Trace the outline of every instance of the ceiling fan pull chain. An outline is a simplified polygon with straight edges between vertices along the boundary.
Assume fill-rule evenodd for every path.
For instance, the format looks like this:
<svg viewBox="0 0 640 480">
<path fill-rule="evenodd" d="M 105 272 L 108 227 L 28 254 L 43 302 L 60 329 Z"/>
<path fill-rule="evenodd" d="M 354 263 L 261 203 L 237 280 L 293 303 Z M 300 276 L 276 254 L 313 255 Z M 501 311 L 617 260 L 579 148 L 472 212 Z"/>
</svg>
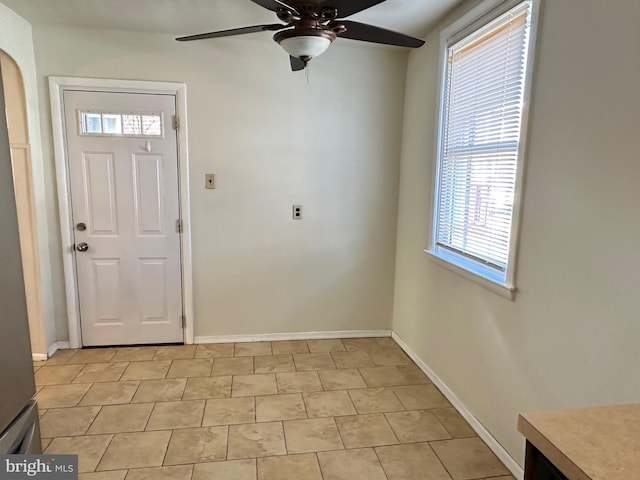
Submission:
<svg viewBox="0 0 640 480">
<path fill-rule="evenodd" d="M 308 62 L 305 66 L 305 73 L 307 85 L 309 85 L 310 75 L 310 67 Z"/>
</svg>

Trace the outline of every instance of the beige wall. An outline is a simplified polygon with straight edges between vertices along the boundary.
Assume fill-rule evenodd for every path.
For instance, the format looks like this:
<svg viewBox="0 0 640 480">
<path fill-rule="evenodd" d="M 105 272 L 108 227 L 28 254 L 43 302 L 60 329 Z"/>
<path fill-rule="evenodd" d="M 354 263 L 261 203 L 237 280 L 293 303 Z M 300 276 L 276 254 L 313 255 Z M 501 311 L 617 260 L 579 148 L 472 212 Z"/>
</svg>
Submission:
<svg viewBox="0 0 640 480">
<path fill-rule="evenodd" d="M 636 402 L 640 397 L 638 370 L 640 363 L 640 297 L 638 289 L 640 223 L 638 219 L 640 165 L 636 148 L 640 121 L 640 3 L 624 0 L 551 0 L 544 2 L 532 110 L 528 163 L 517 279 L 518 293 L 513 303 L 431 262 L 423 251 L 427 245 L 432 187 L 437 80 L 438 32 L 428 36 L 428 46 L 409 55 L 400 195 L 394 331 L 421 357 L 516 460 L 522 464 L 524 441 L 516 430 L 517 413 L 522 411 Z"/>
<path fill-rule="evenodd" d="M 196 336 L 373 329 L 391 329 L 400 145 L 407 55 L 399 51 L 336 44 L 312 65 L 308 84 L 303 73 L 291 74 L 287 55 L 265 34 L 184 44 L 175 42 L 171 36 L 44 26 L 35 26 L 34 32 L 50 209 L 56 211 L 55 179 L 46 76 L 55 75 L 186 82 L 188 109 Z M 303 204 L 305 220 L 294 222 L 291 218 L 291 205 Z M 216 173 L 217 190 L 204 190 L 204 173 Z M 62 266 L 57 259 L 57 297 L 63 305 Z M 56 327 L 66 337 L 66 318 L 62 311 Z M 49 225 L 59 239 L 56 223 Z"/>
</svg>

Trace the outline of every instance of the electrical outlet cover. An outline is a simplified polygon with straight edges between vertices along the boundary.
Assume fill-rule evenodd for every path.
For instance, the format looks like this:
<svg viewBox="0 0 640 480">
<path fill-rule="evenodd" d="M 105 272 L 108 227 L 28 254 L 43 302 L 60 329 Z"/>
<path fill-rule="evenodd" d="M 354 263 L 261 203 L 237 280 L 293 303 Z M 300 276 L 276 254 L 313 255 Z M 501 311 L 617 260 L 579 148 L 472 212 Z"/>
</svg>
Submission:
<svg viewBox="0 0 640 480">
<path fill-rule="evenodd" d="M 215 189 L 215 174 L 205 174 L 205 188 L 208 189 Z"/>
</svg>

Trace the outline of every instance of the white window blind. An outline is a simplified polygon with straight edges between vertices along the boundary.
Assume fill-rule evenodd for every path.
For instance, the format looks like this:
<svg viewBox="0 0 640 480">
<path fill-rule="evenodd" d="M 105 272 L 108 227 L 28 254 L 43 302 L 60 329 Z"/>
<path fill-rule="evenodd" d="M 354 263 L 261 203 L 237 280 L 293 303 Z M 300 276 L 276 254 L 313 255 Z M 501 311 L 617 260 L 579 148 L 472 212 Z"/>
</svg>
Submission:
<svg viewBox="0 0 640 480">
<path fill-rule="evenodd" d="M 491 278 L 504 282 L 510 251 L 510 242 L 522 123 L 531 11 L 531 1 L 525 1 L 461 39 L 456 37 L 447 47 L 439 149 L 437 194 L 434 222 L 434 253 L 443 252 L 460 258 L 463 264 L 478 265 Z"/>
</svg>

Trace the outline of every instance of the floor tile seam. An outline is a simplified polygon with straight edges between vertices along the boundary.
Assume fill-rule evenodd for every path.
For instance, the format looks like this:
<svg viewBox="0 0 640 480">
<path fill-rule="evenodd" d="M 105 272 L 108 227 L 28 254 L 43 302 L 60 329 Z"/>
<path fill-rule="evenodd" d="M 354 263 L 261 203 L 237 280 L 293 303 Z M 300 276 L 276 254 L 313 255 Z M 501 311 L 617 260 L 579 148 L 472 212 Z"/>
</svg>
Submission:
<svg viewBox="0 0 640 480">
<path fill-rule="evenodd" d="M 106 434 L 121 434 L 134 433 L 138 433 L 147 432 L 146 427 L 148 423 L 150 415 L 149 413 L 149 416 L 145 422 L 145 425 L 142 430 L 134 429 L 136 430 L 127 430 L 104 432 L 89 432 L 90 426 L 87 432 L 82 436 L 92 436 Z M 92 424 L 92 426 L 95 421 L 95 418 Z M 138 404 L 136 405 L 140 405 L 142 404 Z M 97 416 L 96 414 L 96 418 L 97 420 Z"/>
<path fill-rule="evenodd" d="M 373 452 L 376 457 L 379 464 L 387 480 L 389 480 L 389 475 L 385 468 L 384 469 L 384 465 L 379 456 L 376 447 L 372 447 Z"/>
<path fill-rule="evenodd" d="M 361 388 L 355 388 L 353 389 L 347 389 L 347 393 L 349 394 L 349 397 L 355 408 L 358 415 L 372 415 L 380 413 L 386 413 L 403 412 L 407 410 L 407 409 L 397 396 L 396 397 L 402 406 L 402 410 L 387 410 L 385 409 L 381 411 L 375 411 L 365 412 L 361 411 L 356 402 L 351 394 L 351 390 L 365 390 Z"/>
<path fill-rule="evenodd" d="M 341 449 L 331 450 L 332 451 L 337 451 L 346 450 L 346 444 L 344 440 L 344 438 L 337 421 L 336 420 L 334 415 L 333 417 L 331 417 L 334 424 L 338 433 L 339 438 L 343 448 L 340 450 Z M 316 456 L 317 454 L 319 452 L 316 452 Z"/>
<path fill-rule="evenodd" d="M 370 414 L 360 414 L 356 415 L 339 417 L 339 418 L 352 417 L 362 417 L 370 415 L 382 416 L 386 424 L 389 428 L 397 443 L 388 444 L 386 443 L 383 445 L 375 445 L 370 447 L 372 448 L 378 446 L 397 445 L 402 444 L 395 433 L 395 432 L 387 420 L 386 416 L 381 413 L 374 413 Z M 347 448 L 345 443 L 343 442 L 345 449 L 362 448 L 369 448 L 367 447 L 359 447 Z M 338 431 L 342 434 L 340 427 L 337 421 L 338 427 Z"/>
<path fill-rule="evenodd" d="M 230 425 L 226 425 L 227 431 L 227 439 L 225 445 L 225 452 L 224 461 L 228 461 L 229 454 L 230 434 Z"/>
<path fill-rule="evenodd" d="M 437 459 L 449 476 L 453 479 L 454 477 L 452 473 L 447 467 L 444 462 L 440 457 L 437 452 L 433 447 L 432 443 L 439 442 L 441 441 L 434 441 L 432 442 L 425 442 L 428 443 L 429 447 Z"/>
<path fill-rule="evenodd" d="M 281 421 L 282 429 L 282 433 L 284 444 L 286 455 L 290 455 L 289 450 L 289 446 L 288 444 L 286 432 L 285 425 L 284 421 Z"/>
<path fill-rule="evenodd" d="M 388 414 L 396 413 L 427 412 L 430 410 L 428 409 L 418 409 L 416 410 L 409 410 L 393 412 L 385 412 L 383 413 L 387 421 L 400 443 L 403 444 L 419 443 L 424 442 L 446 440 L 453 440 L 454 438 L 452 434 L 451 434 L 434 413 L 433 415 L 440 426 L 446 431 L 450 438 L 446 439 L 442 439 L 428 440 L 413 442 L 403 442 L 400 438 L 400 436 L 398 432 L 393 426 L 387 415 Z"/>
<path fill-rule="evenodd" d="M 406 405 L 405 405 L 397 394 L 395 390 L 391 389 L 387 389 L 390 390 L 392 392 L 393 396 L 397 399 L 399 403 L 403 408 L 404 411 L 407 411 L 408 409 Z M 388 413 L 392 413 L 394 412 L 390 412 Z"/>
<path fill-rule="evenodd" d="M 478 436 L 473 436 L 475 437 L 454 438 L 446 440 L 436 440 L 428 442 L 431 448 L 442 465 L 446 468 L 446 464 L 441 459 L 433 445 L 434 444 L 449 442 L 453 442 L 458 440 L 471 439 L 476 439 L 480 441 L 482 445 L 488 448 L 486 443 Z M 491 453 L 496 459 L 500 465 L 504 468 L 507 473 L 505 475 L 504 473 L 493 477 L 488 477 L 489 479 L 494 478 L 499 478 L 502 476 L 512 476 L 505 464 L 492 452 Z M 473 480 L 479 480 L 487 478 L 483 476 Z M 453 474 L 450 474 L 453 479 Z M 448 468 L 446 472 L 449 472 Z"/>
<path fill-rule="evenodd" d="M 96 419 L 102 410 L 102 405 L 100 405 L 100 407 L 91 421 L 87 427 L 84 432 L 81 436 L 87 436 L 90 434 L 88 433 L 91 428 L 91 426 L 95 423 Z M 94 434 L 97 435 L 99 434 Z"/>
<path fill-rule="evenodd" d="M 307 408 L 303 396 L 301 392 L 295 392 L 297 393 L 285 394 L 263 395 L 258 395 L 254 396 L 255 414 L 255 423 L 266 423 L 264 422 L 258 422 L 257 417 L 258 413 L 257 402 L 258 397 L 273 397 L 294 395 L 298 395 L 302 403 L 303 408 L 305 416 L 304 418 L 285 419 L 281 419 L 278 421 L 293 420 L 300 420 L 309 419 Z M 277 421 L 279 420 L 274 420 Z"/>
<path fill-rule="evenodd" d="M 81 402 L 91 389 L 95 383 L 88 383 L 89 387 L 87 390 L 78 401 L 78 402 L 73 405 L 65 405 L 57 407 L 46 407 L 42 409 L 48 410 L 54 408 L 71 408 L 81 406 L 94 406 L 92 405 L 80 405 Z M 46 385 L 41 387 L 39 391 L 34 394 L 32 398 L 38 402 L 37 396 L 47 387 L 59 386 L 63 386 L 67 385 L 66 383 L 61 385 Z M 67 384 L 69 385 L 85 385 L 87 384 L 77 383 L 79 384 Z M 39 403 L 38 407 L 42 406 Z"/>
<path fill-rule="evenodd" d="M 257 405 L 256 398 L 254 395 L 252 398 L 253 410 L 253 412 L 254 424 L 258 423 L 257 420 Z M 284 433 L 283 434 L 284 436 Z"/>
<path fill-rule="evenodd" d="M 153 404 L 144 426 L 143 431 L 149 431 L 147 428 L 149 424 L 151 417 L 156 409 L 157 403 L 159 402 L 152 402 Z M 143 404 L 145 403 L 140 403 Z"/>
<path fill-rule="evenodd" d="M 231 358 L 239 358 L 256 357 L 260 357 L 273 356 L 273 353 L 267 354 L 258 354 L 240 355 L 236 355 L 234 351 L 234 357 L 228 357 Z"/>
<path fill-rule="evenodd" d="M 163 355 L 160 355 L 160 357 L 158 357 L 158 353 L 155 354 L 151 361 L 162 360 L 185 360 L 194 359 L 196 350 L 194 348 L 193 354 L 188 356 L 182 356 L 174 357 L 170 356 L 166 357 L 163 358 Z"/>
<path fill-rule="evenodd" d="M 164 449 L 164 452 L 162 460 L 160 466 L 166 466 L 166 464 L 165 464 L 170 445 L 173 438 L 174 432 L 173 428 L 170 432 L 169 438 Z"/>
<path fill-rule="evenodd" d="M 318 464 L 318 471 L 320 472 L 320 476 L 321 480 L 324 480 L 324 474 L 321 467 L 320 461 L 318 456 L 318 452 L 315 452 L 314 454 L 316 461 L 317 466 Z"/>
<path fill-rule="evenodd" d="M 41 386 L 54 385 L 61 385 L 72 384 L 75 379 L 82 371 L 87 364 L 67 364 L 63 365 L 56 365 L 46 366 L 49 368 L 54 368 L 60 366 L 71 366 L 82 365 L 82 369 L 81 367 L 76 374 L 68 381 L 60 383 L 46 384 L 40 384 Z M 35 386 L 38 386 L 37 382 Z"/>
<path fill-rule="evenodd" d="M 321 475 L 321 478 L 324 480 L 325 478 L 325 472 L 323 471 L 322 464 L 320 461 L 320 458 L 318 454 L 320 452 L 315 452 L 315 454 L 320 471 Z"/>
<path fill-rule="evenodd" d="M 80 434 L 72 435 L 74 434 L 69 434 L 50 437 L 41 437 L 44 438 L 70 438 L 91 437 L 95 437 L 107 435 L 133 434 L 138 433 L 158 432 L 163 431 L 167 431 L 166 427 L 165 429 L 153 430 L 129 430 L 113 432 L 95 432 Z"/>
<path fill-rule="evenodd" d="M 270 422 L 262 422 L 260 423 L 280 424 L 280 427 L 282 434 L 283 441 L 285 442 L 285 452 L 287 452 L 285 434 L 283 421 L 274 421 Z M 257 423 L 250 424 L 246 423 L 242 424 L 235 424 L 227 426 L 228 430 L 227 445 L 228 447 L 230 444 L 230 436 L 232 427 L 238 427 L 248 425 L 256 425 Z M 228 454 L 227 455 L 227 460 L 237 460 L 254 459 L 263 458 L 262 456 L 258 456 L 242 457 L 229 459 Z M 267 456 L 276 456 L 280 457 L 289 455 L 287 453 L 277 455 L 279 454 L 269 455 Z"/>
<path fill-rule="evenodd" d="M 140 380 L 118 380 L 118 382 L 113 382 L 115 383 L 126 382 L 135 383 L 137 384 L 136 388 L 128 402 L 125 403 L 128 404 L 132 404 L 135 397 L 135 396 L 140 388 L 142 381 Z M 92 390 L 94 385 L 96 385 L 96 383 L 104 383 L 102 382 L 95 382 L 90 388 L 85 395 L 79 404 L 83 401 L 87 394 Z M 115 404 L 106 404 L 107 405 L 120 405 L 117 403 Z M 105 404 L 104 404 L 100 404 L 104 406 Z M 139 403 L 143 403 L 145 402 L 141 402 Z"/>
<path fill-rule="evenodd" d="M 94 361 L 90 360 L 86 360 L 76 363 L 72 362 L 72 359 L 68 360 L 65 364 L 66 365 L 77 365 L 81 364 L 88 365 L 103 363 L 112 363 L 112 360 L 115 355 L 115 354 L 107 359 L 94 360 Z M 89 351 L 87 350 L 79 350 L 82 351 Z"/>
<path fill-rule="evenodd" d="M 192 480 L 194 471 L 195 464 L 193 463 L 189 463 L 191 464 L 187 464 L 173 465 L 167 466 L 163 465 L 155 467 L 139 467 L 135 468 L 123 469 L 127 471 L 126 472 L 124 479 L 125 480 L 130 471 L 143 470 L 153 468 L 163 469 L 165 468 L 178 467 L 187 466 L 187 465 L 191 466 L 191 471 L 188 479 L 186 480 Z M 122 469 L 117 469 L 113 471 L 124 470 Z"/>
<path fill-rule="evenodd" d="M 212 375 L 213 363 L 213 359 L 193 359 L 196 360 L 211 360 L 211 365 L 209 369 L 209 373 L 202 375 L 203 374 L 185 376 L 185 375 L 173 377 L 169 377 L 169 374 L 171 370 L 171 368 L 167 371 L 167 379 L 180 378 L 194 378 L 211 377 Z M 172 363 L 171 367 L 174 367 L 173 366 L 173 360 Z"/>
<path fill-rule="evenodd" d="M 116 435 L 117 434 L 107 434 L 111 437 L 104 450 L 100 456 L 100 459 L 96 463 L 94 469 L 91 471 L 94 472 L 98 471 L 98 469 L 103 460 L 106 453 L 110 447 Z"/>
<path fill-rule="evenodd" d="M 78 374 L 70 383 L 75 384 L 77 379 L 82 375 L 89 366 L 104 363 L 114 365 L 117 363 L 126 363 L 126 365 L 115 380 L 109 380 L 101 382 L 95 381 L 90 383 L 104 383 L 114 381 L 119 381 L 126 370 L 128 368 L 129 362 L 113 362 L 109 361 L 107 362 L 99 362 L 89 363 L 85 364 Z M 85 383 L 83 382 L 77 382 L 80 383 Z"/>
<path fill-rule="evenodd" d="M 327 393 L 335 393 L 345 391 L 347 392 L 347 396 L 356 415 L 358 415 L 358 412 L 356 407 L 351 397 L 348 392 L 348 389 L 343 389 L 339 390 L 333 390 L 318 392 L 306 392 L 306 395 L 320 394 Z M 328 415 L 334 417 L 337 417 L 352 416 L 353 414 L 348 414 L 344 415 Z M 306 404 L 306 400 L 304 395 L 303 394 L 303 398 Z M 323 417 L 314 417 L 317 418 L 325 418 Z"/>
</svg>

